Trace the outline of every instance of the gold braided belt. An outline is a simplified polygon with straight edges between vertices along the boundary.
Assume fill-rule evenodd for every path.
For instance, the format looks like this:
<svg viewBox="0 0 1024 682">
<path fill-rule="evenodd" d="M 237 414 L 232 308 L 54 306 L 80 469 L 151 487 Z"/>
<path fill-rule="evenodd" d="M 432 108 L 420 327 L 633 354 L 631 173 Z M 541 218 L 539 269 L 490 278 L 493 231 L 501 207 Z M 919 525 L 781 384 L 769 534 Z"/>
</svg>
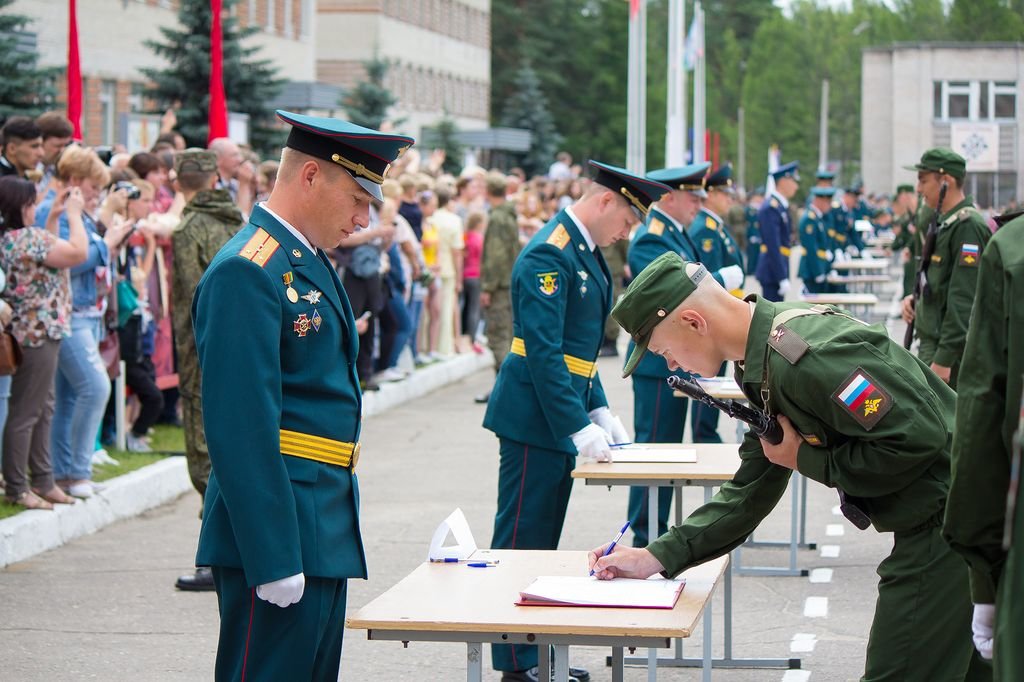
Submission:
<svg viewBox="0 0 1024 682">
<path fill-rule="evenodd" d="M 360 443 L 345 442 L 304 433 L 280 429 L 280 450 L 283 454 L 343 467 L 354 471 L 360 453 Z"/>
<path fill-rule="evenodd" d="M 593 377 L 597 371 L 597 366 L 596 362 L 589 361 L 570 355 L 563 355 L 564 361 L 569 372 L 576 375 L 589 378 Z M 524 340 L 518 337 L 514 337 L 512 342 L 510 352 L 523 357 L 527 356 Z"/>
</svg>

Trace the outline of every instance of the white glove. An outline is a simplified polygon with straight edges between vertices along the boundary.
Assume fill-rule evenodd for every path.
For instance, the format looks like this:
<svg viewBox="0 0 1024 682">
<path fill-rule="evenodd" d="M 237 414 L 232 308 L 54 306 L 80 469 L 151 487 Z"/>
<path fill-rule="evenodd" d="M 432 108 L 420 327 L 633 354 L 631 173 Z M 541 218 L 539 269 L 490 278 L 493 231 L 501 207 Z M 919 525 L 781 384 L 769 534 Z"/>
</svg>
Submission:
<svg viewBox="0 0 1024 682">
<path fill-rule="evenodd" d="M 630 436 L 624 427 L 619 417 L 612 415 L 609 408 L 606 406 L 589 411 L 588 415 L 592 423 L 602 428 L 608 435 L 611 438 L 610 443 L 620 444 L 631 442 Z"/>
<path fill-rule="evenodd" d="M 839 277 L 839 275 L 838 271 L 834 270 L 830 270 L 829 274 L 828 272 L 828 277 L 835 278 Z"/>
<path fill-rule="evenodd" d="M 730 265 L 717 271 L 721 277 L 726 290 L 732 290 L 741 288 L 743 286 L 745 277 L 741 267 L 735 265 Z"/>
<path fill-rule="evenodd" d="M 301 600 L 304 591 L 305 581 L 303 572 L 298 574 L 258 586 L 256 591 L 258 598 L 284 608 Z"/>
<path fill-rule="evenodd" d="M 571 438 L 580 456 L 586 459 L 601 462 L 612 462 L 609 434 L 601 427 L 592 423 L 572 434 Z"/>
<path fill-rule="evenodd" d="M 857 257 L 860 255 L 860 251 L 855 245 L 849 245 L 846 250 L 849 255 L 853 257 Z"/>
<path fill-rule="evenodd" d="M 826 280 L 826 276 L 827 275 L 823 274 L 815 277 L 814 280 L 817 283 L 824 283 Z"/>
<path fill-rule="evenodd" d="M 783 297 L 789 292 L 790 288 L 790 282 L 788 278 L 787 278 L 780 281 L 778 287 L 779 295 Z"/>
<path fill-rule="evenodd" d="M 995 608 L 994 604 L 975 604 L 973 613 L 972 626 L 974 644 L 980 655 L 987 660 L 991 660 L 993 656 L 993 647 Z"/>
</svg>

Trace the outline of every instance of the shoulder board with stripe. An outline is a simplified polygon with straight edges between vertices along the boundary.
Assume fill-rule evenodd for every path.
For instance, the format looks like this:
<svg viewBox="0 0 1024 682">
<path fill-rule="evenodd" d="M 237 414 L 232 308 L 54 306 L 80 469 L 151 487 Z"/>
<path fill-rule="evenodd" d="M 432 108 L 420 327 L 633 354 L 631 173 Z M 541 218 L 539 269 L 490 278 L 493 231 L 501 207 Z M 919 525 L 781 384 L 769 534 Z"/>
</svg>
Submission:
<svg viewBox="0 0 1024 682">
<path fill-rule="evenodd" d="M 774 198 L 773 197 L 770 201 L 770 205 L 774 208 L 778 208 L 780 205 L 778 201 Z"/>
<path fill-rule="evenodd" d="M 559 249 L 564 249 L 567 244 L 571 241 L 571 237 L 565 228 L 560 223 L 545 242 L 555 246 Z"/>
<path fill-rule="evenodd" d="M 273 254 L 279 247 L 279 243 L 262 228 L 259 228 L 254 235 L 239 252 L 238 255 L 257 264 L 263 268 Z"/>
<path fill-rule="evenodd" d="M 711 216 L 707 216 L 705 222 L 706 227 L 713 230 L 717 230 L 717 224 L 715 220 Z"/>
<path fill-rule="evenodd" d="M 648 232 L 655 235 L 659 236 L 663 234 L 665 227 L 665 223 L 658 218 L 653 218 L 650 223 L 648 227 Z"/>
</svg>

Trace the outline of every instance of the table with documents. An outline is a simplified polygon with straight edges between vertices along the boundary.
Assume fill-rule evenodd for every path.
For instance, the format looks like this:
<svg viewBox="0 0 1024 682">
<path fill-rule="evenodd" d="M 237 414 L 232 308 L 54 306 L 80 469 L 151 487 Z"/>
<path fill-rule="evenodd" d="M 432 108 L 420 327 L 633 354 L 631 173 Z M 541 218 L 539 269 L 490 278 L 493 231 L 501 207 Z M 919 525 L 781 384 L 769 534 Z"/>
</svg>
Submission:
<svg viewBox="0 0 1024 682">
<path fill-rule="evenodd" d="M 370 640 L 452 642 L 464 642 L 467 646 L 467 681 L 478 682 L 482 679 L 483 643 L 530 644 L 539 645 L 541 678 L 547 681 L 551 663 L 549 647 L 554 648 L 554 680 L 568 680 L 568 646 L 604 646 L 612 649 L 612 679 L 617 682 L 624 680 L 623 649 L 637 647 L 668 648 L 674 639 L 690 637 L 703 617 L 704 625 L 704 680 L 711 680 L 711 597 L 726 571 L 729 557 L 722 557 L 684 572 L 680 577 L 687 581 L 673 608 L 573 608 L 561 606 L 516 606 L 521 592 L 540 576 L 588 576 L 587 551 L 478 550 L 471 559 L 499 561 L 495 567 L 472 568 L 456 563 L 424 563 L 392 587 L 348 617 L 347 628 L 366 630 Z M 657 667 L 650 668 L 649 679 L 655 679 Z"/>
<path fill-rule="evenodd" d="M 582 479 L 586 485 L 623 486 L 644 486 L 649 488 L 648 500 L 649 538 L 657 537 L 657 488 L 662 487 L 676 488 L 675 525 L 682 524 L 682 486 L 701 486 L 704 491 L 704 503 L 710 501 L 714 489 L 733 478 L 740 465 L 737 444 L 686 444 L 643 444 L 644 447 L 679 453 L 680 460 L 686 450 L 696 453 L 696 462 L 661 463 L 657 462 L 579 462 L 572 474 L 573 478 Z M 723 627 L 724 657 L 713 659 L 712 666 L 723 668 L 780 668 L 799 669 L 801 659 L 787 658 L 750 659 L 733 657 L 732 652 L 732 564 L 724 577 L 724 623 Z M 683 657 L 681 639 L 677 644 L 672 658 L 657 657 L 656 665 L 663 667 L 694 667 L 705 664 L 703 659 Z M 752 572 L 774 575 L 792 575 L 789 569 L 767 569 L 755 567 Z M 794 507 L 791 544 L 796 540 L 796 513 Z M 627 660 L 631 664 L 642 664 L 645 659 L 638 657 Z M 806 575 L 806 571 L 795 569 L 799 575 Z M 796 481 L 789 484 L 797 491 Z M 613 450 L 613 458 L 617 456 L 618 450 Z M 798 504 L 794 493 L 793 505 Z"/>
</svg>

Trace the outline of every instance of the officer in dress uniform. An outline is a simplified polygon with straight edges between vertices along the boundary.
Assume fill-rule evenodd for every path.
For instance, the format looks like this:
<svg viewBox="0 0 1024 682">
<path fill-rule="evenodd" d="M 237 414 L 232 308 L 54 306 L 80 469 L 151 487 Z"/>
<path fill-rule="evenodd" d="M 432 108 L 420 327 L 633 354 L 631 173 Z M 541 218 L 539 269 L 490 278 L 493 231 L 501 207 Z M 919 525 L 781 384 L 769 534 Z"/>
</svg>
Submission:
<svg viewBox="0 0 1024 682">
<path fill-rule="evenodd" d="M 884 325 L 870 326 L 831 307 L 774 303 L 756 295 L 737 300 L 708 277 L 705 267 L 666 253 L 635 279 L 611 314 L 637 342 L 625 369 L 632 372 L 647 348 L 662 356 L 670 367 L 711 373 L 725 360 L 737 361 L 736 379 L 751 405 L 777 418 L 785 437 L 774 446 L 748 433 L 740 447 L 741 467 L 712 500 L 644 549 L 617 546 L 611 555 L 600 558 L 606 547 L 591 551 L 590 564 L 601 580 L 616 577 L 644 578 L 662 571 L 667 577 L 726 553 L 741 544 L 778 503 L 786 491 L 793 469 L 840 492 L 841 506 L 851 519 L 872 524 L 878 532 L 893 533 L 893 549 L 877 568 L 880 579 L 876 609 L 869 636 L 863 681 L 984 679 L 984 664 L 973 654 L 967 565 L 943 540 L 940 533 L 950 478 L 950 456 L 956 396 L 952 390 L 922 363 L 891 339 Z"/>
<path fill-rule="evenodd" d="M 759 260 L 755 275 L 761 285 L 764 297 L 771 301 L 782 301 L 790 288 L 789 275 L 789 265 L 791 230 L 789 211 L 789 201 L 795 194 L 799 186 L 798 162 L 794 161 L 778 167 L 771 175 L 775 182 L 775 187 L 760 209 L 758 215 L 762 238 Z"/>
<path fill-rule="evenodd" d="M 828 249 L 830 241 L 825 226 L 826 215 L 829 209 L 835 190 L 832 186 L 819 186 L 811 189 L 811 203 L 801 218 L 798 231 L 801 245 L 804 252 L 801 258 L 799 273 L 805 289 L 811 293 L 826 293 L 829 289 L 826 280 L 831 267 L 832 255 Z"/>
<path fill-rule="evenodd" d="M 739 268 L 745 281 L 745 275 L 742 271 L 742 262 L 737 245 L 722 217 L 728 213 L 735 194 L 732 185 L 732 164 L 727 164 L 707 176 L 705 183 L 707 195 L 703 200 L 701 210 L 692 222 L 688 231 L 699 252 L 699 261 L 713 273 L 732 266 Z M 693 429 L 693 442 L 698 443 L 722 443 L 718 431 L 719 410 L 696 401 L 693 407 L 692 425 Z M 736 296 L 742 297 L 743 293 L 742 284 L 729 290 Z M 724 362 L 717 375 L 724 376 L 726 371 Z"/>
<path fill-rule="evenodd" d="M 966 160 L 948 148 L 935 148 L 925 152 L 917 165 L 905 167 L 918 173 L 917 189 L 925 204 L 933 211 L 940 210 L 937 236 L 926 278 L 927 288 L 915 307 L 912 295 L 903 299 L 903 317 L 905 321 L 915 320 L 915 332 L 919 342 L 918 357 L 956 390 L 971 311 L 975 296 L 980 258 L 991 234 L 985 219 L 974 206 L 973 199 L 963 193 L 963 184 L 966 173 Z M 938 198 L 943 184 L 947 189 L 942 207 L 938 208 Z M 919 233 L 923 240 L 928 227 Z"/>
<path fill-rule="evenodd" d="M 212 567 L 221 618 L 215 677 L 219 680 L 336 680 L 339 672 L 348 578 L 365 578 L 367 573 L 359 526 L 356 466 L 360 450 L 361 396 L 355 366 L 359 336 L 348 298 L 325 253 L 368 222 L 371 199 L 381 200 L 380 188 L 391 162 L 413 143 L 412 137 L 379 133 L 341 120 L 276 112 L 292 128 L 282 154 L 277 183 L 268 201 L 255 207 L 246 226 L 219 251 L 196 288 L 192 311 L 201 375 L 203 417 L 212 469 L 205 501 L 196 565 Z"/>
<path fill-rule="evenodd" d="M 956 425 L 952 450 L 953 475 L 943 533 L 953 549 L 963 555 L 970 566 L 971 589 L 974 605 L 974 642 L 984 658 L 992 659 L 1003 680 L 1020 680 L 1020 640 L 1009 637 L 995 624 L 1006 623 L 1019 636 L 1021 604 L 997 597 L 1020 592 L 1021 576 L 1008 571 L 1005 529 L 1014 527 L 1013 519 L 1007 526 L 1007 492 L 1016 487 L 1016 481 L 1011 481 L 1016 440 L 1020 438 L 1024 368 L 1024 346 L 1020 335 L 1024 332 L 1024 216 L 1019 214 L 998 229 L 984 250 L 978 276 L 978 290 L 984 293 L 975 298 L 965 349 L 957 399 Z M 1015 674 L 1005 675 L 1009 661 L 1017 660 Z M 1015 622 L 1006 617 L 1017 610 Z M 999 638 L 993 650 L 993 637 Z"/>
<path fill-rule="evenodd" d="M 746 270 L 748 274 L 756 271 L 760 255 L 760 247 L 762 242 L 758 214 L 764 199 L 765 192 L 763 187 L 759 186 L 748 196 L 744 212 L 746 220 Z"/>
<path fill-rule="evenodd" d="M 644 218 L 651 203 L 670 189 L 665 185 L 606 164 L 590 161 L 596 172 L 593 182 L 580 199 L 554 216 L 526 245 L 513 266 L 511 292 L 514 337 L 491 394 L 483 424 L 499 437 L 500 461 L 497 510 L 491 546 L 495 548 L 556 550 L 572 486 L 571 474 L 578 455 L 601 461 L 611 460 L 611 444 L 630 440 L 619 419 L 610 412 L 595 362 L 603 342 L 605 322 L 612 303 L 613 281 L 599 248 L 628 237 L 632 227 Z M 503 682 L 537 680 L 537 646 L 495 645 L 491 653 L 495 669 L 503 672 Z M 570 674 L 581 681 L 590 678 L 586 671 L 573 669 Z"/>
</svg>

